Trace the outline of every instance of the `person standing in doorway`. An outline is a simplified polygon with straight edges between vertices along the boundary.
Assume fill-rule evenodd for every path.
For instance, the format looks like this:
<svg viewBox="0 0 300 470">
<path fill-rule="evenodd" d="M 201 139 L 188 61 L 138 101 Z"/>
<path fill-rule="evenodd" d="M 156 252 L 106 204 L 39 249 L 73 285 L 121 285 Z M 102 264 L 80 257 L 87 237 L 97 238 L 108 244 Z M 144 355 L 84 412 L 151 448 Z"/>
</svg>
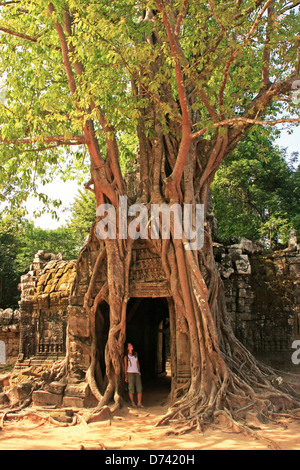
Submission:
<svg viewBox="0 0 300 470">
<path fill-rule="evenodd" d="M 138 402 L 137 406 L 140 408 L 144 408 L 142 404 L 142 387 L 141 374 L 139 362 L 137 353 L 134 349 L 132 344 L 128 342 L 127 349 L 127 353 L 124 358 L 125 368 L 125 382 L 128 383 L 129 398 L 133 407 L 136 407 L 134 400 L 134 393 L 136 389 L 137 394 Z"/>
</svg>

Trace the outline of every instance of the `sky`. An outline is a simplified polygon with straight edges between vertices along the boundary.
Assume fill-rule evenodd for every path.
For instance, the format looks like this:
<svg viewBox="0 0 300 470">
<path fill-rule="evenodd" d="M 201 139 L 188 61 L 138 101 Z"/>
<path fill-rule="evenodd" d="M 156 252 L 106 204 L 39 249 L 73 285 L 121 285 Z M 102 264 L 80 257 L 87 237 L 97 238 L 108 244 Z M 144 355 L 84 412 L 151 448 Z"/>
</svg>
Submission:
<svg viewBox="0 0 300 470">
<path fill-rule="evenodd" d="M 35 198 L 31 197 L 27 200 L 26 206 L 28 213 L 27 218 L 34 222 L 35 226 L 40 227 L 46 230 L 49 229 L 55 229 L 64 225 L 70 217 L 70 210 L 75 198 L 78 194 L 78 192 L 84 188 L 75 181 L 70 181 L 64 182 L 59 179 L 57 179 L 41 188 L 41 192 L 46 193 L 49 197 L 59 199 L 62 201 L 62 207 L 56 211 L 60 219 L 56 220 L 51 217 L 53 216 L 45 211 L 41 217 L 35 218 L 33 214 L 36 210 L 40 210 L 42 207 Z"/>
<path fill-rule="evenodd" d="M 295 128 L 293 134 L 289 135 L 287 131 L 282 129 L 281 134 L 281 135 L 279 139 L 277 139 L 277 142 L 280 147 L 286 148 L 288 149 L 288 153 L 296 152 L 300 152 L 300 127 L 296 127 L 298 128 Z"/>
<path fill-rule="evenodd" d="M 39 205 L 35 199 L 31 198 L 27 202 L 28 218 L 34 221 L 35 225 L 45 229 L 55 229 L 64 225 L 66 221 L 70 218 L 70 208 L 75 198 L 78 193 L 79 189 L 84 189 L 75 181 L 62 182 L 61 180 L 56 180 L 42 188 L 42 191 L 49 195 L 50 197 L 54 197 L 62 200 L 62 207 L 58 212 L 59 216 L 59 220 L 54 220 L 50 214 L 44 213 L 40 218 L 33 218 L 33 212 L 39 208 Z M 287 130 L 282 130 L 281 135 L 277 140 L 278 147 L 286 148 L 289 156 L 294 152 L 300 152 L 300 127 L 296 127 L 291 135 Z"/>
</svg>

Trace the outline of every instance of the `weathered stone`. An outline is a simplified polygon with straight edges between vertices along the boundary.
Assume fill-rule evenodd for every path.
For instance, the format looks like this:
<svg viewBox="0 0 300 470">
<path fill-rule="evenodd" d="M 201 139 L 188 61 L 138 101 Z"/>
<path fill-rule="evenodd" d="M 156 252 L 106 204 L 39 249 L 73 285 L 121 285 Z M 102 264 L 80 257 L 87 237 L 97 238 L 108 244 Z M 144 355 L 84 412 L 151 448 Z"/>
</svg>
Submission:
<svg viewBox="0 0 300 470">
<path fill-rule="evenodd" d="M 242 245 L 233 245 L 228 248 L 228 251 L 231 258 L 236 255 L 242 255 L 243 253 Z"/>
<path fill-rule="evenodd" d="M 251 274 L 251 264 L 250 264 L 248 255 L 240 255 L 239 259 L 236 259 L 235 262 L 234 261 L 238 273 L 241 274 L 247 275 Z"/>
<path fill-rule="evenodd" d="M 33 392 L 32 397 L 32 401 L 34 406 L 55 406 L 60 407 L 62 404 L 62 396 L 57 394 L 48 392 L 44 390 L 41 390 Z"/>
<path fill-rule="evenodd" d="M 4 393 L 0 393 L 0 405 L 5 405 L 9 404 L 9 400 L 8 396 Z"/>
<path fill-rule="evenodd" d="M 76 397 L 64 396 L 63 401 L 63 406 L 65 407 L 78 408 L 91 408 L 95 407 L 98 403 L 96 399 L 92 396 L 91 396 L 84 398 Z"/>
<path fill-rule="evenodd" d="M 243 253 L 248 254 L 263 253 L 264 249 L 264 243 L 261 241 L 252 242 L 252 241 L 245 238 L 241 238 L 240 243 Z"/>
<path fill-rule="evenodd" d="M 9 381 L 11 374 L 1 374 L 0 377 L 0 391 L 2 391 L 3 387 L 8 386 L 9 386 L 10 381 L 9 383 Z"/>
<path fill-rule="evenodd" d="M 241 289 L 239 289 L 239 297 L 241 298 L 245 298 L 247 295 L 247 290 L 243 288 Z"/>
<path fill-rule="evenodd" d="M 90 394 L 90 388 L 87 382 L 81 382 L 83 383 L 75 384 L 68 384 L 66 388 L 65 389 L 65 396 L 74 397 L 85 398 L 89 396 Z"/>
<path fill-rule="evenodd" d="M 298 248 L 297 234 L 295 229 L 293 229 L 290 234 L 289 239 L 289 250 L 293 250 L 292 251 L 299 249 Z"/>
<path fill-rule="evenodd" d="M 74 315 L 69 317 L 69 331 L 71 335 L 81 337 L 89 337 L 90 333 L 89 322 L 89 320 L 86 315 L 76 316 L 75 317 Z"/>
<path fill-rule="evenodd" d="M 226 254 L 222 254 L 221 257 L 221 262 L 219 265 L 220 272 L 222 277 L 226 279 L 228 279 L 234 272 L 232 261 L 230 256 Z"/>
<path fill-rule="evenodd" d="M 30 396 L 32 389 L 32 384 L 30 383 L 22 383 L 24 384 L 19 384 L 15 386 L 10 390 L 6 393 L 10 403 L 12 405 L 18 404 L 20 402 L 26 399 Z"/>
<path fill-rule="evenodd" d="M 98 422 L 107 421 L 112 419 L 112 414 L 110 409 L 108 406 L 104 406 L 99 413 L 90 414 L 86 421 L 88 424 Z"/>
<path fill-rule="evenodd" d="M 220 259 L 222 254 L 225 254 L 226 249 L 224 245 L 217 243 L 213 243 L 213 252 L 216 259 L 218 262 Z"/>
<path fill-rule="evenodd" d="M 63 384 L 59 382 L 51 382 L 47 387 L 47 391 L 51 393 L 53 393 L 59 395 L 63 395 L 63 393 L 66 387 L 66 384 Z"/>
<path fill-rule="evenodd" d="M 63 411 L 51 412 L 50 415 L 52 418 L 59 422 L 64 423 L 72 423 L 74 414 L 72 410 L 65 410 Z"/>
</svg>

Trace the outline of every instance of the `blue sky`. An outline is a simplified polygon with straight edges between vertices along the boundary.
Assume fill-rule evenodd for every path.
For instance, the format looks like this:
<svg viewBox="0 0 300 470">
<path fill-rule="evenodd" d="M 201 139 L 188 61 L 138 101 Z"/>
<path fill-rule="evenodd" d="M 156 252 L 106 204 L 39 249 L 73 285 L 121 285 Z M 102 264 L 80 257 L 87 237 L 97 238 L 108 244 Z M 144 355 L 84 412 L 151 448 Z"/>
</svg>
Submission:
<svg viewBox="0 0 300 470">
<path fill-rule="evenodd" d="M 298 128 L 295 128 L 293 134 L 289 135 L 287 131 L 282 129 L 281 134 L 281 135 L 277 142 L 280 147 L 287 148 L 289 153 L 295 152 L 299 152 L 300 154 L 300 127 L 296 127 Z"/>
</svg>

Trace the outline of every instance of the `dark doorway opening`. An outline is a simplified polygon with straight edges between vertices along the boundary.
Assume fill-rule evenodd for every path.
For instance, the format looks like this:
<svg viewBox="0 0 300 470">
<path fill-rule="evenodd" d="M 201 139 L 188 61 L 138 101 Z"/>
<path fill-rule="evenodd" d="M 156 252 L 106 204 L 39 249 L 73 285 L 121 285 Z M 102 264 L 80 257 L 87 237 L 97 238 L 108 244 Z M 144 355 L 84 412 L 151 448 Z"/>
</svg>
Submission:
<svg viewBox="0 0 300 470">
<path fill-rule="evenodd" d="M 109 312 L 109 305 L 104 301 L 98 306 L 95 318 L 95 324 L 97 356 L 97 361 L 95 373 L 98 386 L 101 393 L 104 394 L 107 384 L 106 370 L 105 359 L 105 350 L 108 338 L 110 325 Z"/>
<path fill-rule="evenodd" d="M 131 298 L 127 308 L 126 341 L 132 343 L 138 354 L 141 369 L 144 392 L 150 394 L 154 392 L 163 392 L 166 398 L 169 394 L 171 389 L 170 345 L 170 323 L 168 302 L 166 298 Z"/>
</svg>

